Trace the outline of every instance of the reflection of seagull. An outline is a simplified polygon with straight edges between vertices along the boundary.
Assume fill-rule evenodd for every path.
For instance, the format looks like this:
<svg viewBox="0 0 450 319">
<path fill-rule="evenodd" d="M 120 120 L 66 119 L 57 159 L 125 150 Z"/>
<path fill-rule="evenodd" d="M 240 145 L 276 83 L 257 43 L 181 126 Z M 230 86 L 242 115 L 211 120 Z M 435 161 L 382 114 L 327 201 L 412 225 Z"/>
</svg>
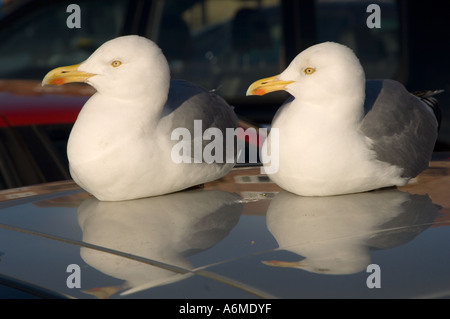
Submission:
<svg viewBox="0 0 450 319">
<path fill-rule="evenodd" d="M 324 274 L 350 274 L 364 270 L 370 262 L 369 248 L 374 247 L 383 249 L 405 243 L 428 227 L 437 216 L 439 208 L 433 204 L 427 195 L 414 195 L 394 189 L 390 189 L 356 194 L 326 197 L 301 197 L 285 191 L 278 194 L 272 201 L 268 209 L 267 218 L 267 227 L 277 241 L 280 249 L 284 249 L 305 257 L 303 260 L 294 262 L 278 261 L 265 261 L 265 265 L 298 268 L 312 272 Z"/>
<path fill-rule="evenodd" d="M 210 147 L 218 154 L 223 145 L 210 145 L 203 141 L 203 133 L 211 139 L 210 131 L 219 129 L 223 132 L 228 128 L 236 128 L 237 118 L 232 109 L 221 97 L 185 81 L 170 81 L 169 66 L 159 47 L 150 40 L 137 36 L 124 36 L 106 42 L 81 64 L 54 69 L 47 74 L 43 80 L 43 84 L 62 84 L 72 82 L 86 82 L 98 91 L 86 103 L 81 111 L 73 128 L 68 143 L 68 155 L 72 178 L 83 188 L 101 200 L 124 200 L 159 195 L 176 191 L 217 179 L 225 175 L 235 164 L 225 162 L 225 157 L 217 158 L 210 164 L 203 159 L 203 147 Z M 178 143 L 185 143 L 182 154 L 173 154 L 184 158 L 182 163 L 176 163 L 172 157 L 173 146 Z M 194 127 L 194 120 L 201 120 L 201 126 L 198 130 Z M 172 134 L 177 128 L 183 131 L 177 131 L 172 142 Z"/>
<path fill-rule="evenodd" d="M 280 75 L 256 81 L 248 89 L 247 95 L 259 95 L 278 90 L 285 90 L 293 96 L 277 112 L 272 124 L 272 129 L 276 129 L 279 135 L 279 142 L 271 145 L 271 138 L 266 139 L 263 149 L 279 153 L 279 169 L 270 175 L 271 179 L 283 188 L 298 195 L 313 196 L 325 196 L 360 192 L 385 187 L 404 184 L 411 178 L 417 175 L 428 166 L 438 133 L 438 121 L 433 111 L 438 112 L 437 101 L 430 97 L 435 92 L 430 92 L 420 98 L 409 93 L 402 84 L 392 80 L 366 81 L 363 69 L 354 53 L 348 47 L 335 43 L 327 42 L 310 47 L 300 53 Z M 262 152 L 262 160 L 265 165 L 272 165 L 271 158 L 265 158 L 266 152 Z M 364 116 L 364 105 L 371 110 Z"/>
<path fill-rule="evenodd" d="M 104 202 L 91 198 L 83 202 L 79 208 L 79 223 L 83 232 L 83 241 L 95 245 L 155 261 L 160 266 L 154 266 L 124 257 L 87 248 L 81 248 L 81 256 L 86 263 L 104 273 L 126 281 L 122 286 L 89 289 L 88 293 L 107 296 L 119 290 L 128 289 L 127 294 L 181 280 L 190 275 L 191 264 L 186 257 L 209 248 L 223 239 L 238 221 L 242 207 L 238 195 L 221 191 L 213 191 L 193 190 L 161 196 L 129 201 L 113 202 Z M 170 270 L 173 266 L 183 269 L 185 273 L 178 273 Z"/>
</svg>

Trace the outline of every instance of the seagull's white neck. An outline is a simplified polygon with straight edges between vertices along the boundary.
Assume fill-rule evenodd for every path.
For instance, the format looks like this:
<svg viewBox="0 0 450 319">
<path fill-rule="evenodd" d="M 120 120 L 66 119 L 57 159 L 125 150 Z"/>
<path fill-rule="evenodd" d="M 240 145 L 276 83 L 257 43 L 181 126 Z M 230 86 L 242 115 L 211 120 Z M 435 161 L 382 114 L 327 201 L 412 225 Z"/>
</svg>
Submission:
<svg viewBox="0 0 450 319">
<path fill-rule="evenodd" d="M 95 94 L 83 108 L 93 116 L 96 114 L 102 117 L 99 120 L 103 122 L 113 120 L 111 121 L 119 120 L 117 121 L 127 122 L 136 121 L 139 123 L 146 123 L 151 127 L 156 127 L 157 123 L 161 117 L 162 111 L 167 100 L 168 93 L 159 92 L 159 94 L 149 94 L 145 96 L 123 99 L 110 97 L 100 93 Z M 95 105 L 91 102 L 95 101 Z"/>
<path fill-rule="evenodd" d="M 296 98 L 288 107 L 290 116 L 295 117 L 300 121 L 304 123 L 309 123 L 313 126 L 321 126 L 321 129 L 334 130 L 337 128 L 346 128 L 350 130 L 354 130 L 359 127 L 364 114 L 363 103 L 364 99 L 364 95 L 361 97 L 349 97 L 346 99 L 340 99 L 332 97 L 325 101 L 304 100 Z"/>
<path fill-rule="evenodd" d="M 289 107 L 292 116 L 306 118 L 314 123 L 322 122 L 332 126 L 344 123 L 353 128 L 357 127 L 363 118 L 364 111 L 365 87 L 365 80 L 363 71 L 343 81 L 323 76 L 311 81 L 307 78 L 302 79 L 287 86 L 287 90 L 295 98 Z"/>
<path fill-rule="evenodd" d="M 133 98 L 125 99 L 114 98 L 101 93 L 97 92 L 86 103 L 82 109 L 73 127 L 69 138 L 68 147 L 68 154 L 69 158 L 72 162 L 88 160 L 88 155 L 94 157 L 102 151 L 107 152 L 118 145 L 129 142 L 140 143 L 145 142 L 147 136 L 157 133 L 157 125 L 161 117 L 162 110 L 167 99 L 167 95 L 161 94 L 144 97 L 137 99 Z M 127 130 L 124 134 L 124 129 Z"/>
<path fill-rule="evenodd" d="M 331 116 L 337 121 L 339 121 L 355 127 L 359 127 L 359 126 L 364 115 L 364 103 L 365 95 L 364 91 L 359 95 L 352 96 L 348 96 L 345 100 L 337 102 L 332 105 L 332 109 L 329 111 Z"/>
</svg>

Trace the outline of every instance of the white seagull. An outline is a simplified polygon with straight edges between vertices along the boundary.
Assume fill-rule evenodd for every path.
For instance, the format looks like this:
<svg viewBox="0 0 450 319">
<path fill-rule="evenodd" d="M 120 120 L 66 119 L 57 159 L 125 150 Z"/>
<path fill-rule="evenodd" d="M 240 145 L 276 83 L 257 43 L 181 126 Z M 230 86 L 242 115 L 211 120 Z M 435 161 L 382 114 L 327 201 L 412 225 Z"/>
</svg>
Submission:
<svg viewBox="0 0 450 319">
<path fill-rule="evenodd" d="M 362 192 L 385 187 L 404 185 L 428 166 L 437 137 L 439 121 L 433 111 L 437 111 L 437 101 L 428 96 L 437 93 L 433 91 L 421 98 L 409 93 L 402 84 L 392 80 L 380 80 L 366 81 L 362 66 L 352 50 L 343 45 L 331 42 L 325 42 L 308 48 L 299 54 L 281 74 L 254 82 L 248 89 L 247 95 L 262 95 L 273 91 L 284 90 L 292 95 L 278 111 L 273 120 L 271 130 L 277 130 L 279 135 L 278 141 L 267 138 L 263 146 L 262 161 L 265 166 L 269 164 L 266 152 L 279 152 L 271 157 L 278 156 L 279 164 L 278 170 L 269 174 L 270 178 L 281 187 L 295 194 L 307 196 L 326 196 Z M 370 110 L 365 115 L 365 107 Z"/>
<path fill-rule="evenodd" d="M 139 36 L 132 35 L 116 38 L 103 44 L 85 61 L 80 64 L 57 68 L 51 71 L 43 78 L 42 85 L 53 84 L 59 85 L 71 82 L 86 82 L 98 91 L 87 101 L 80 112 L 69 137 L 67 151 L 71 175 L 76 183 L 100 200 L 109 201 L 127 200 L 159 195 L 174 192 L 220 178 L 230 171 L 234 164 L 226 160 L 209 163 L 197 158 L 189 163 L 173 161 L 172 151 L 175 144 L 179 143 L 180 138 L 172 140 L 172 133 L 179 128 L 189 130 L 191 138 L 188 142 L 201 147 L 200 154 L 207 143 L 203 140 L 203 131 L 213 127 L 223 131 L 227 128 L 236 128 L 237 118 L 231 107 L 220 97 L 186 81 L 171 81 L 168 63 L 159 47 L 150 40 Z M 194 135 L 194 120 L 200 120 L 202 131 Z M 191 152 L 192 156 L 199 153 Z"/>
</svg>

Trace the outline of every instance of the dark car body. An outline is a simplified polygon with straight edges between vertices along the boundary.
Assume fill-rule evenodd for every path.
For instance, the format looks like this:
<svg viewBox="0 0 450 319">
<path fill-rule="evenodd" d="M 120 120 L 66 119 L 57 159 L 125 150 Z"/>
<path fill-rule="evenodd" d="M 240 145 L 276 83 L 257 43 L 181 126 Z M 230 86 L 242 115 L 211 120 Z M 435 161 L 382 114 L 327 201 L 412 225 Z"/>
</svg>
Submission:
<svg viewBox="0 0 450 319">
<path fill-rule="evenodd" d="M 199 188 L 162 196 L 122 202 L 100 202 L 80 189 L 72 182 L 60 182 L 0 191 L 0 296 L 4 298 L 19 296 L 42 298 L 137 298 L 204 299 L 345 298 L 446 298 L 450 296 L 449 256 L 450 228 L 448 191 L 441 186 L 450 183 L 450 165 L 447 155 L 433 161 L 430 168 L 407 186 L 349 195 L 325 197 L 302 197 L 285 192 L 269 181 L 259 168 L 238 168 L 222 179 Z"/>
</svg>

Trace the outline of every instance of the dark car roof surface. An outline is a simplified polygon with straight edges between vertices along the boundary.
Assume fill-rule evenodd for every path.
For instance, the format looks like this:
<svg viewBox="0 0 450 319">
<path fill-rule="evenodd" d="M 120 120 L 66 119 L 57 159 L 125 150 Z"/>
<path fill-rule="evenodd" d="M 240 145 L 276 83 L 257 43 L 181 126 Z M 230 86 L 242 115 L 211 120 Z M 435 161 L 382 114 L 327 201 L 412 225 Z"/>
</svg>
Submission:
<svg viewBox="0 0 450 319">
<path fill-rule="evenodd" d="M 132 201 L 116 202 L 99 202 L 69 181 L 59 182 L 0 191 L 0 284 L 4 287 L 27 291 L 38 297 L 101 298 L 417 298 L 441 298 L 450 296 L 449 256 L 450 230 L 450 201 L 446 187 L 450 181 L 450 163 L 446 155 L 433 161 L 428 169 L 404 187 L 350 195 L 327 197 L 300 197 L 283 191 L 262 174 L 259 167 L 237 168 L 222 179 L 184 192 Z M 280 266 L 301 261 L 303 269 Z M 74 286 L 76 271 L 69 267 L 78 267 L 78 286 Z M 374 280 L 382 285 L 378 288 L 370 283 Z M 373 265 L 379 266 L 376 275 Z"/>
</svg>

